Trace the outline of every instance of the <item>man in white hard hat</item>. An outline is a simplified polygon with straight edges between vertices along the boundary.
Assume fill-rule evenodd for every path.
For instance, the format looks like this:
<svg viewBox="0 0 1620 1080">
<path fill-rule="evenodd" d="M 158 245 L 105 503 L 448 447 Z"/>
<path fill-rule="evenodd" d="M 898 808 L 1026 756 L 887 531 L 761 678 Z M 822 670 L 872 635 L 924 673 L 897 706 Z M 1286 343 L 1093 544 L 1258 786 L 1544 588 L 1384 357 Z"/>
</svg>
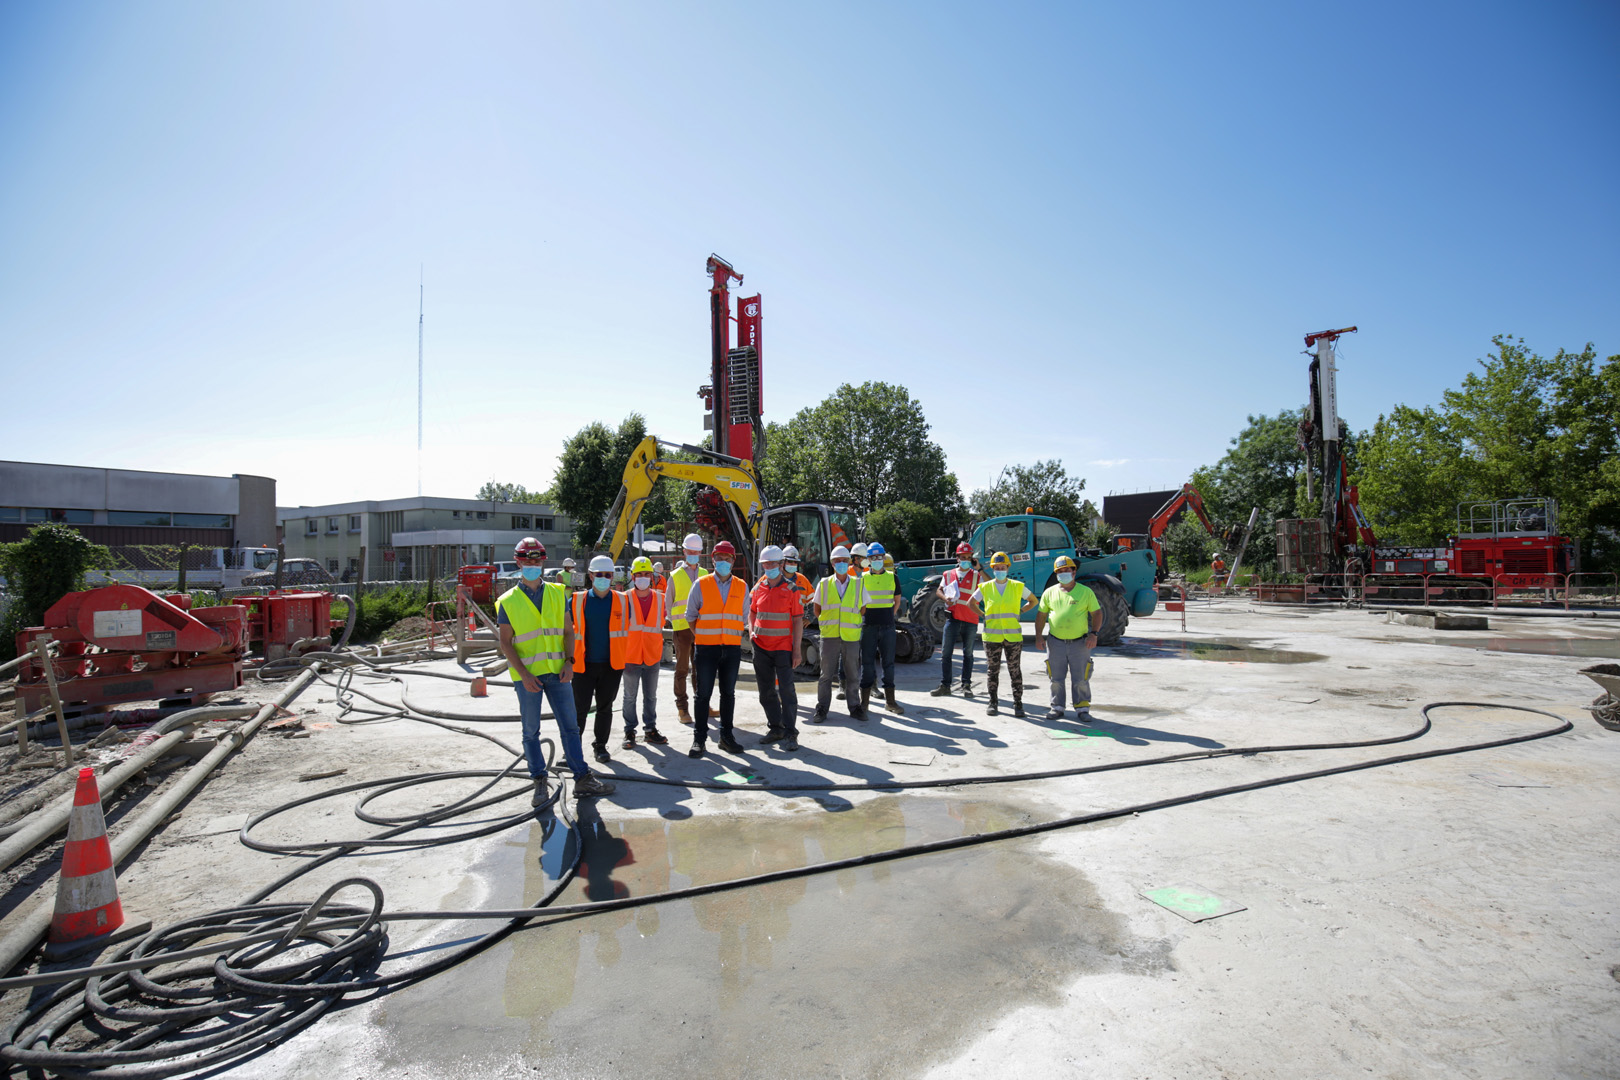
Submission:
<svg viewBox="0 0 1620 1080">
<path fill-rule="evenodd" d="M 851 717 L 858 720 L 866 719 L 856 697 L 857 674 L 859 670 L 862 615 L 860 584 L 851 573 L 850 551 L 840 544 L 830 553 L 834 573 L 821 579 L 814 592 L 814 607 L 821 637 L 821 672 L 817 690 L 817 701 L 811 723 L 824 723 L 830 707 L 832 687 L 837 671 L 842 670 L 843 690 Z"/>
<path fill-rule="evenodd" d="M 868 545 L 864 542 L 858 542 L 850 550 L 850 576 L 858 582 L 865 570 L 868 553 Z M 836 695 L 839 700 L 846 699 L 847 691 L 842 688 L 846 681 L 857 681 L 858 671 L 852 674 L 845 673 L 843 669 L 843 655 L 840 651 L 836 658 L 837 668 L 835 674 L 841 686 Z M 864 719 L 865 713 L 861 711 L 860 716 Z M 857 664 L 859 661 L 859 654 L 857 650 Z"/>
<path fill-rule="evenodd" d="M 691 532 L 683 540 L 683 560 L 669 576 L 670 582 L 666 595 L 666 606 L 669 612 L 673 632 L 675 657 L 674 694 L 680 723 L 690 726 L 694 723 L 689 711 L 688 680 L 691 671 L 694 643 L 694 633 L 686 616 L 688 598 L 695 583 L 709 572 L 699 566 L 704 546 L 701 536 Z"/>
<path fill-rule="evenodd" d="M 783 574 L 783 550 L 775 545 L 766 545 L 759 554 L 760 576 L 748 597 L 746 624 L 753 646 L 753 662 L 759 699 L 770 726 L 761 744 L 778 743 L 784 751 L 797 751 L 797 700 L 794 685 L 794 670 L 801 661 L 801 643 L 803 624 L 803 604 L 796 584 Z"/>
<path fill-rule="evenodd" d="M 574 633 L 573 682 L 576 710 L 582 725 L 594 701 L 596 710 L 593 737 L 594 756 L 600 763 L 611 760 L 608 743 L 613 727 L 613 703 L 618 694 L 626 660 L 629 614 L 628 599 L 624 593 L 613 589 L 615 568 L 611 557 L 598 554 L 589 563 L 590 587 L 576 591 L 570 600 Z"/>
<path fill-rule="evenodd" d="M 562 572 L 559 577 L 559 582 L 563 585 L 566 595 L 571 593 L 580 583 L 575 580 L 576 570 L 576 561 L 571 557 L 566 557 L 562 563 Z"/>
</svg>

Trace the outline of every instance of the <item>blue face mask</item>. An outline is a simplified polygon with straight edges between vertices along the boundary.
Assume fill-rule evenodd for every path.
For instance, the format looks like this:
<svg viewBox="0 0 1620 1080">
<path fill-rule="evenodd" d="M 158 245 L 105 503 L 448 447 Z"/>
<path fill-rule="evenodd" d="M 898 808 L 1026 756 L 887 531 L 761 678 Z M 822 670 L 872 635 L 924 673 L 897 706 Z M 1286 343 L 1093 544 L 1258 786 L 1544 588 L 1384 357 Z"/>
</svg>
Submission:
<svg viewBox="0 0 1620 1080">
<path fill-rule="evenodd" d="M 544 569 L 542 566 L 524 566 L 519 568 L 521 575 L 526 581 L 533 582 L 541 579 Z"/>
<path fill-rule="evenodd" d="M 847 575 L 850 563 L 841 561 L 833 564 L 835 572 L 840 575 Z"/>
<path fill-rule="evenodd" d="M 993 571 L 994 576 L 997 581 L 1004 581 L 1008 576 L 1009 571 L 1004 569 L 998 569 Z"/>
<path fill-rule="evenodd" d="M 727 560 L 717 560 L 714 564 L 715 572 L 717 576 L 724 577 L 730 574 L 732 567 L 732 563 Z"/>
<path fill-rule="evenodd" d="M 610 589 L 612 582 L 611 577 L 595 577 L 593 580 L 593 587 L 599 593 L 605 593 Z"/>
<path fill-rule="evenodd" d="M 959 560 L 958 565 L 959 569 L 963 571 L 970 571 L 972 567 L 971 561 L 967 560 Z"/>
<path fill-rule="evenodd" d="M 1061 572 L 1057 574 L 1058 581 L 1062 584 L 1071 584 L 1075 579 L 1075 574 L 1071 572 Z"/>
<path fill-rule="evenodd" d="M 782 576 L 782 571 L 780 567 L 772 567 L 765 570 L 766 576 L 773 581 L 778 579 Z"/>
<path fill-rule="evenodd" d="M 700 556 L 695 553 L 686 553 L 684 557 L 687 564 L 693 566 L 698 566 Z"/>
</svg>

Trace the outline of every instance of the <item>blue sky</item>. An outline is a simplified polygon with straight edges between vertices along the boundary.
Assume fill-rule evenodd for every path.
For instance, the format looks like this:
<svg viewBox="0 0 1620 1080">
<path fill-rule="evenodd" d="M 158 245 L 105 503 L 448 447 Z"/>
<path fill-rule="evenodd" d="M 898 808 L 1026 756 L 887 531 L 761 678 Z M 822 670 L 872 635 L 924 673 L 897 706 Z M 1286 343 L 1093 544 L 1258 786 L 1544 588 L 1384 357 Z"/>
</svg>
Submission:
<svg viewBox="0 0 1620 1080">
<path fill-rule="evenodd" d="M 283 505 L 415 494 L 417 273 L 426 275 L 426 493 L 467 497 L 491 477 L 545 487 L 562 440 L 586 423 L 641 411 L 662 437 L 696 441 L 709 354 L 704 257 L 720 252 L 764 295 L 765 408 L 780 421 L 847 381 L 898 381 L 919 398 L 966 491 L 1004 465 L 1058 457 L 1096 494 L 1178 484 L 1220 455 L 1247 415 L 1297 406 L 1305 395 L 1304 332 L 1357 323 L 1342 352 L 1341 413 L 1359 429 L 1396 403 L 1432 404 L 1508 331 L 1537 348 L 1620 350 L 1620 9 L 1608 2 L 1283 4 L 29 3 L 0 6 L 0 324 L 9 394 L 0 458 L 277 477 Z"/>
</svg>

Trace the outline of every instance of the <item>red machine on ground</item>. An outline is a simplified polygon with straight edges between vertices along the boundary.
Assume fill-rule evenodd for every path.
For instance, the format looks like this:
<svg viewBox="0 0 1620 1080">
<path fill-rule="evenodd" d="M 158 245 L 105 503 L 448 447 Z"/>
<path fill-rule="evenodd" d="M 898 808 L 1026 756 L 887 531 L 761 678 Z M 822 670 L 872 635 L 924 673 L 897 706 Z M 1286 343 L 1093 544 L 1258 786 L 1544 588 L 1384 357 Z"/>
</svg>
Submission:
<svg viewBox="0 0 1620 1080">
<path fill-rule="evenodd" d="M 312 648 L 330 648 L 332 640 L 331 608 L 334 594 L 326 592 L 272 592 L 264 595 L 235 597 L 230 603 L 244 610 L 249 644 L 267 660 L 275 660 Z M 215 609 L 198 609 L 200 614 Z"/>
<path fill-rule="evenodd" d="M 59 654 L 51 661 L 64 706 L 88 707 L 148 699 L 187 698 L 198 704 L 210 694 L 240 688 L 248 641 L 248 617 L 243 607 L 231 606 L 187 610 L 191 598 L 182 594 L 164 598 L 138 586 L 119 584 L 65 595 L 45 613 L 44 626 L 25 629 L 16 636 L 19 653 L 28 652 L 34 639 L 46 634 L 59 644 Z M 25 709 L 32 712 L 50 699 L 45 670 L 35 659 L 20 666 L 16 692 Z"/>
<path fill-rule="evenodd" d="M 466 588 L 467 596 L 475 602 L 484 605 L 493 604 L 496 595 L 495 584 L 499 568 L 494 564 L 473 564 L 461 566 L 457 571 L 457 584 Z"/>
</svg>

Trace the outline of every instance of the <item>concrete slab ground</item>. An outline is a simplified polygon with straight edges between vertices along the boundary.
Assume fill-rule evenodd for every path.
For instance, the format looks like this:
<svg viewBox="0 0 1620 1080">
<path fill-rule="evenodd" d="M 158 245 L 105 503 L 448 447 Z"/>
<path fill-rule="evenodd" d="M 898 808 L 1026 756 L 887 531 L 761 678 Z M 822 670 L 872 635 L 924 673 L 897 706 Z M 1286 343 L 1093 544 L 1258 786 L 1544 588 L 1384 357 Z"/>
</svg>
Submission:
<svg viewBox="0 0 1620 1080">
<path fill-rule="evenodd" d="M 1040 719 L 1049 685 L 1032 644 L 1025 649 L 1027 719 L 984 715 L 983 653 L 976 660 L 978 699 L 930 698 L 938 663 L 896 668 L 905 715 L 805 724 L 797 755 L 754 745 L 765 725 L 749 679 L 738 685 L 744 755 L 688 759 L 689 731 L 675 721 L 670 668 L 660 680 L 659 723 L 674 745 L 621 750 L 599 771 L 693 781 L 693 788 L 621 781 L 614 797 L 581 803 L 585 865 L 560 902 L 635 896 L 1298 773 L 1557 726 L 1550 717 L 1472 705 L 1433 709 L 1433 732 L 1394 746 L 1228 756 L 1011 784 L 830 792 L 725 790 L 722 771 L 780 784 L 958 779 L 1134 761 L 1187 751 L 1392 737 L 1418 728 L 1424 703 L 1461 701 L 1534 706 L 1573 722 L 1573 731 L 1537 741 L 1293 783 L 1030 837 L 582 918 L 516 933 L 444 975 L 333 1013 L 282 1045 L 229 1071 L 238 1077 L 767 1076 L 979 1077 L 991 1075 L 1146 1077 L 1620 1077 L 1620 872 L 1613 841 L 1620 818 L 1620 736 L 1597 727 L 1584 708 L 1598 691 L 1577 669 L 1620 652 L 1620 626 L 1491 614 L 1489 631 L 1427 631 L 1362 611 L 1293 611 L 1229 601 L 1190 610 L 1185 634 L 1174 617 L 1134 621 L 1124 645 L 1097 653 L 1092 728 Z M 125 901 L 163 921 L 228 905 L 285 871 L 293 859 L 254 853 L 208 823 L 356 780 L 415 771 L 501 767 L 509 760 L 492 743 L 406 720 L 344 727 L 324 687 L 298 700 L 310 738 L 259 737 L 209 784 L 121 880 Z M 550 818 L 462 845 L 343 859 L 300 880 L 282 898 L 313 896 L 325 883 L 359 873 L 379 881 L 393 910 L 532 904 L 568 862 L 567 831 Z M 269 836 L 339 838 L 373 831 L 350 815 L 351 797 L 303 808 L 265 826 Z M 475 701 L 460 682 L 411 678 L 414 705 L 493 716 L 514 710 L 509 690 Z M 420 958 L 489 927 L 466 921 L 397 925 L 391 952 Z M 1184 885 L 1243 909 L 1193 923 L 1141 894 Z M 432 805 L 470 789 L 452 783 L 393 795 L 394 807 Z M 515 723 L 477 724 L 516 746 Z M 301 784 L 296 777 L 334 768 L 343 776 Z"/>
</svg>

